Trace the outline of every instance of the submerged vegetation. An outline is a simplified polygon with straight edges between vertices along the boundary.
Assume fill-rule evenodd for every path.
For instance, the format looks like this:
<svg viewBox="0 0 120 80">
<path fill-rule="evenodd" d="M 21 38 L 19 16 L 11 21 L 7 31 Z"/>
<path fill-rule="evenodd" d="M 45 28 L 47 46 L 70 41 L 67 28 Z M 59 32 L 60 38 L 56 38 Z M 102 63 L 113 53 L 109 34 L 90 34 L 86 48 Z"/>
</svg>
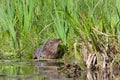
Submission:
<svg viewBox="0 0 120 80">
<path fill-rule="evenodd" d="M 97 66 L 102 65 L 103 69 L 107 63 L 110 67 L 111 66 L 113 62 L 119 63 L 120 49 L 119 51 L 120 39 L 120 4 L 119 6 L 120 1 L 118 0 L 0 0 L 0 58 L 13 58 L 28 59 L 32 59 L 35 48 L 44 43 L 49 39 L 57 38 L 61 38 L 62 42 L 61 47 L 65 46 L 64 47 L 64 54 L 63 59 L 67 61 L 71 61 L 76 62 L 82 64 L 83 60 L 86 64 L 88 69 L 92 67 L 90 66 Z"/>
</svg>

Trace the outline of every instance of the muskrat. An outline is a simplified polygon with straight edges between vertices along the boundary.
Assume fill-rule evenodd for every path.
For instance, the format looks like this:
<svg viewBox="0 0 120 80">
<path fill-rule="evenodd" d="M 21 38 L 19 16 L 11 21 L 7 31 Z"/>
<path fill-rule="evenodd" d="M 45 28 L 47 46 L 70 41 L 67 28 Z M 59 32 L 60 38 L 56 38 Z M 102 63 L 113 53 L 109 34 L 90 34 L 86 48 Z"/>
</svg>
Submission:
<svg viewBox="0 0 120 80">
<path fill-rule="evenodd" d="M 61 39 L 50 39 L 52 40 L 48 40 L 43 46 L 38 47 L 35 51 L 34 55 L 34 59 L 40 59 L 44 58 L 51 59 L 55 59 L 59 56 L 58 53 L 58 47 L 61 42 Z"/>
</svg>

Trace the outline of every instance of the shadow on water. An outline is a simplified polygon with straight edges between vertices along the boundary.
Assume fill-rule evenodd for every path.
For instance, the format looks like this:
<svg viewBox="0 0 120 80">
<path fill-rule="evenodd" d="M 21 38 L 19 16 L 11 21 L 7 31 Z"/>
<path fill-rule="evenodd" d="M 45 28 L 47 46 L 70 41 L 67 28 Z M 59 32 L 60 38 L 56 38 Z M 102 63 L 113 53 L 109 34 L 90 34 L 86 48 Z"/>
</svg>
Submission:
<svg viewBox="0 0 120 80">
<path fill-rule="evenodd" d="M 27 79 L 32 80 L 119 80 L 120 78 L 120 72 L 119 74 L 120 67 L 116 66 L 116 67 L 112 69 L 114 70 L 108 69 L 103 69 L 95 71 L 87 70 L 82 70 L 78 67 L 80 66 L 74 65 L 76 66 L 67 65 L 67 66 L 63 63 L 58 61 L 52 60 L 46 61 L 40 60 L 42 61 L 36 60 L 37 61 L 32 60 L 22 61 L 16 60 L 18 61 L 5 60 L 1 60 L 0 63 L 1 66 L 0 67 L 1 71 L 0 69 L 0 80 L 29 80 Z"/>
</svg>

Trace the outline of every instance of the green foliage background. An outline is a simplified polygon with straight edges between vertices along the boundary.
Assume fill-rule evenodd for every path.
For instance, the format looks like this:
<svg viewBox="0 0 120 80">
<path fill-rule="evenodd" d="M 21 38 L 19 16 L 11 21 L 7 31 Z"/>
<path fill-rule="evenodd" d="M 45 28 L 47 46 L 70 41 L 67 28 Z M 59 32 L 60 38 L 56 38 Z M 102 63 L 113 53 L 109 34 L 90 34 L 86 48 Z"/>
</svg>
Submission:
<svg viewBox="0 0 120 80">
<path fill-rule="evenodd" d="M 54 38 L 61 38 L 62 40 L 62 45 L 68 46 L 67 47 L 67 53 L 64 54 L 70 56 L 69 58 L 74 55 L 73 49 L 73 45 L 75 42 L 80 43 L 85 43 L 88 39 L 93 42 L 92 43 L 94 47 L 95 51 L 96 49 L 97 42 L 101 42 L 102 44 L 106 45 L 106 43 L 112 43 L 119 47 L 120 41 L 120 12 L 120 1 L 118 0 L 0 0 L 0 57 L 3 58 L 9 57 L 12 58 L 21 58 L 28 59 L 32 58 L 32 56 L 36 47 L 44 43 L 49 39 Z"/>
</svg>

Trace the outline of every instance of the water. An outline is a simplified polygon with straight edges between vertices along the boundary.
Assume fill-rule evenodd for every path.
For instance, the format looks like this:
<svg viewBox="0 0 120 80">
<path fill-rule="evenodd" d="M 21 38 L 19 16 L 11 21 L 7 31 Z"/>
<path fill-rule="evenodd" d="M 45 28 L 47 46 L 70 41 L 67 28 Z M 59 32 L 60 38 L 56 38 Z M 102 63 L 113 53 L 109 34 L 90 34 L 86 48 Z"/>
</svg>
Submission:
<svg viewBox="0 0 120 80">
<path fill-rule="evenodd" d="M 96 71 L 86 70 L 82 70 L 78 71 L 80 75 L 76 74 L 75 69 L 76 71 L 75 67 L 66 69 L 63 69 L 63 72 L 60 68 L 61 66 L 65 66 L 64 65 L 62 62 L 49 60 L 50 61 L 43 61 L 27 60 L 13 60 L 15 61 L 9 60 L 1 60 L 0 63 L 0 80 L 118 80 L 120 79 L 119 74 L 120 76 L 119 70 L 118 71 L 116 67 L 114 71 L 112 71 L 109 69 L 104 69 Z M 116 70 L 119 72 L 114 72 Z M 119 67 L 118 70 L 119 69 L 120 69 Z"/>
<path fill-rule="evenodd" d="M 64 63 L 52 61 L 39 61 L 31 60 L 21 61 L 17 60 L 17 61 L 6 60 L 2 60 L 1 62 L 0 60 L 0 80 L 29 80 L 27 79 L 32 80 L 65 80 L 63 79 L 68 80 L 61 74 L 60 74 L 58 70 L 59 66 L 60 66 Z"/>
</svg>

